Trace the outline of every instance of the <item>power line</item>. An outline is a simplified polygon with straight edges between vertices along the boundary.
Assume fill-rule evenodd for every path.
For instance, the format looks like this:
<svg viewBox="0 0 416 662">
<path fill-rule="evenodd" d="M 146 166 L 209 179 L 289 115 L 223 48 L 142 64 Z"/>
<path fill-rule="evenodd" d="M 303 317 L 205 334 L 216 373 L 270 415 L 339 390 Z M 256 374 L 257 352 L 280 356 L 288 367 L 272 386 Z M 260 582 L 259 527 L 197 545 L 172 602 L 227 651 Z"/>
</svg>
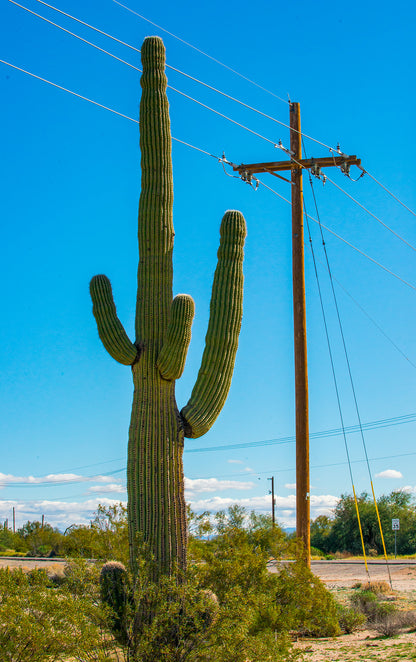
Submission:
<svg viewBox="0 0 416 662">
<path fill-rule="evenodd" d="M 195 77 L 172 66 L 166 63 L 166 67 L 200 84 L 233 101 L 286 128 L 291 128 L 287 124 L 236 98 Z M 42 16 L 13 0 L 8 0 L 13 4 L 36 16 L 110 56 L 122 63 L 140 72 L 142 71 L 130 63 L 122 59 Z M 35 0 L 39 3 L 56 11 L 89 28 L 139 53 L 142 52 L 138 48 L 103 31 L 88 23 L 41 0 Z M 414 211 L 403 202 L 385 186 L 363 167 L 359 166 L 362 171 L 362 174 L 366 174 L 407 210 L 414 215 L 416 215 Z M 368 210 L 340 187 L 338 187 L 343 192 L 389 230 L 391 232 L 414 250 L 416 250 L 411 244 L 404 239 L 377 217 Z M 305 133 L 301 133 L 302 137 L 309 139 L 327 148 L 332 152 L 336 151 L 332 147 L 321 141 Z M 218 114 L 218 111 L 207 106 L 176 89 L 171 87 L 176 92 L 185 96 L 191 100 L 202 105 L 213 112 Z M 124 7 L 141 18 L 148 20 L 143 16 L 126 7 Z M 227 119 L 233 122 L 235 122 L 226 116 L 221 115 Z M 265 139 L 277 146 L 274 141 Z M 337 186 L 332 180 L 328 180 L 336 186 Z M 190 47 L 195 48 L 191 45 L 187 43 Z M 260 134 L 255 134 L 263 138 Z M 163 30 L 160 26 L 156 26 Z"/>
<path fill-rule="evenodd" d="M 56 27 L 105 54 L 113 58 L 119 62 L 128 66 L 137 72 L 142 73 L 141 69 L 106 50 L 72 32 L 35 12 L 12 0 L 8 0 L 10 2 L 47 22 L 55 27 Z M 223 113 L 209 106 L 176 88 L 168 84 L 167 88 L 175 92 L 228 121 L 258 137 L 273 145 L 275 148 L 279 148 L 279 143 L 268 138 L 231 118 Z"/>
<path fill-rule="evenodd" d="M 321 224 L 324 229 L 339 239 L 344 243 L 357 252 L 368 259 L 375 264 L 388 273 L 393 276 L 406 285 L 412 289 L 416 291 L 416 287 L 401 277 L 391 270 L 384 266 L 379 262 L 367 254 L 339 235 L 334 231 L 325 226 L 326 225 Z M 256 181 L 270 191 L 275 195 L 283 200 L 291 205 L 291 201 L 281 195 L 273 189 L 257 178 L 256 177 Z M 312 216 L 308 215 L 309 219 L 318 224 L 320 222 Z"/>
<path fill-rule="evenodd" d="M 0 58 L 0 63 L 4 64 L 52 86 L 68 93 L 74 96 L 106 110 L 137 124 L 139 124 L 139 120 L 138 120 L 109 107 L 102 104 L 82 95 L 49 80 L 35 74 L 18 66 L 1 59 Z M 219 161 L 223 160 L 221 158 L 214 155 L 207 151 L 172 136 L 172 140 L 182 144 L 211 157 Z"/>
<path fill-rule="evenodd" d="M 383 189 L 401 205 L 412 214 L 416 217 L 416 213 L 409 207 L 404 203 L 394 194 L 378 180 L 370 173 L 366 169 L 362 168 L 359 166 L 361 169 Z"/>
<path fill-rule="evenodd" d="M 250 476 L 265 475 L 271 472 L 275 473 L 289 473 L 295 471 L 295 467 L 289 467 L 287 468 L 283 468 L 267 469 L 266 471 L 230 473 L 226 474 L 221 474 L 213 477 L 219 479 L 240 476 Z M 416 455 L 416 451 L 412 452 L 370 457 L 369 460 L 372 462 L 384 460 L 395 459 L 405 457 L 412 457 Z M 315 465 L 311 465 L 310 469 L 319 469 L 343 466 L 347 465 L 346 460 L 341 462 L 330 463 Z M 41 499 L 37 498 L 38 499 L 0 499 L 0 503 L 3 501 L 11 501 L 15 502 L 24 501 L 38 501 Z M 58 501 L 64 498 L 73 498 L 76 496 L 82 496 L 81 495 L 73 495 L 66 497 L 60 497 L 52 499 L 47 499 L 50 501 Z M 194 476 L 192 480 L 200 479 L 201 480 L 211 478 L 214 476 Z M 354 460 L 351 460 L 351 464 L 359 464 L 367 461 L 364 459 L 358 459 Z M 123 467 L 120 471 L 126 471 L 126 467 Z"/>
<path fill-rule="evenodd" d="M 290 443 L 295 443 L 296 439 L 294 435 L 274 439 L 246 442 L 238 444 L 228 444 L 203 448 L 189 449 L 185 449 L 184 453 L 207 452 L 212 452 L 220 450 L 239 450 L 245 448 L 274 445 L 280 445 Z M 75 478 L 61 479 L 34 482 L 26 481 L 0 481 L 0 485 L 4 487 L 36 487 L 40 486 L 45 487 L 49 486 L 54 487 L 69 484 L 75 484 L 85 482 L 91 482 L 98 478 L 97 474 L 89 476 L 84 476 Z M 385 428 L 416 422 L 416 413 L 412 413 L 406 415 L 362 423 L 362 428 L 366 430 L 384 429 Z M 349 434 L 352 434 L 360 431 L 360 425 L 353 425 L 342 428 L 333 428 L 309 434 L 311 439 L 320 439 L 329 438 L 342 435 L 344 431 Z M 99 476 L 113 476 L 126 470 L 126 467 L 99 474 Z M 88 466 L 97 466 L 103 463 L 99 462 Z M 117 458 L 108 462 L 118 461 L 121 458 Z"/>
<path fill-rule="evenodd" d="M 186 41 L 159 25 L 153 22 L 149 19 L 128 7 L 117 0 L 112 0 L 116 4 L 122 7 L 128 11 L 173 37 L 184 44 L 222 66 L 243 79 L 276 98 L 285 103 L 288 101 L 284 99 L 245 76 L 222 62 Z"/>
<path fill-rule="evenodd" d="M 372 491 L 373 499 L 378 521 L 380 534 L 387 568 L 391 587 L 392 587 L 392 582 L 385 544 L 382 526 L 377 503 L 373 484 L 372 475 L 363 428 L 360 411 L 358 404 L 358 399 L 356 393 L 355 384 L 352 373 L 351 366 L 342 323 L 331 270 L 325 242 L 324 239 L 317 205 L 311 177 L 310 178 L 314 200 L 317 213 L 324 252 L 337 316 L 348 373 L 356 412 L 360 430 L 360 434 Z M 365 549 L 359 513 L 358 505 L 354 485 L 353 490 L 362 545 L 365 564 L 368 573 L 367 564 L 365 554 Z M 348 455 L 348 461 L 350 466 L 350 460 Z"/>
<path fill-rule="evenodd" d="M 214 476 L 218 479 L 239 476 L 252 476 L 265 475 L 271 473 L 288 473 L 296 471 L 294 465 L 293 467 L 283 468 L 284 469 L 278 468 L 272 469 L 270 468 L 265 471 L 251 472 L 244 472 L 225 474 Z M 390 459 L 394 459 L 402 457 L 410 457 L 416 455 L 416 451 L 412 452 L 383 456 L 370 457 L 371 462 Z M 347 461 L 343 461 L 327 464 L 311 465 L 310 469 L 318 469 L 342 466 L 348 465 Z M 354 460 L 351 460 L 351 464 L 357 464 L 365 462 L 367 461 L 364 459 L 358 459 Z M 191 479 L 206 479 L 213 476 L 195 476 Z"/>
<path fill-rule="evenodd" d="M 0 63 L 24 73 L 36 79 L 51 85 L 76 97 L 93 104 L 139 125 L 139 120 L 133 118 L 127 115 L 84 96 L 60 85 L 4 60 L 0 59 Z M 334 231 L 323 225 L 322 227 L 359 253 L 374 263 L 382 269 L 399 280 L 410 288 L 416 290 L 416 287 L 402 278 L 370 256 L 343 238 Z M 180 143 L 215 159 L 219 162 L 223 162 L 224 159 L 182 140 L 176 138 L 172 136 L 173 141 Z M 256 178 L 259 183 L 270 191 L 275 195 L 290 204 L 292 203 L 282 196 L 273 189 Z M 316 223 L 319 223 L 314 217 L 307 216 Z"/>
<path fill-rule="evenodd" d="M 296 437 L 292 435 L 290 436 L 277 438 L 273 439 L 222 445 L 202 448 L 198 447 L 193 449 L 185 449 L 184 453 L 193 453 L 212 452 L 222 450 L 240 450 L 240 449 L 274 445 L 281 445 L 289 443 L 295 443 Z M 411 414 L 404 417 L 397 417 L 393 419 L 386 419 L 375 422 L 366 423 L 362 424 L 363 429 L 370 430 L 389 427 L 393 427 L 397 425 L 416 422 L 416 414 Z M 343 428 L 335 428 L 333 429 L 314 433 L 310 433 L 310 439 L 319 439 L 343 435 Z M 344 429 L 349 434 L 360 432 L 359 424 L 351 426 L 345 426 Z"/>
<path fill-rule="evenodd" d="M 207 88 L 276 123 L 286 128 L 290 129 L 290 125 L 275 118 L 227 93 L 222 91 L 211 85 L 173 66 L 166 63 L 166 67 Z M 88 44 L 134 69 L 140 72 L 142 71 L 133 65 L 122 59 L 103 49 L 89 41 L 36 13 L 13 0 L 8 1 L 62 30 Z M 75 17 L 41 0 L 36 1 L 58 12 L 123 45 L 133 50 L 141 54 L 141 50 Z M 332 151 L 334 149 L 325 143 L 302 132 L 302 136 Z M 182 95 L 183 93 L 178 90 L 174 90 Z M 196 101 L 196 100 L 189 96 L 191 100 Z M 169 86 L 171 89 L 175 89 Z"/>
<path fill-rule="evenodd" d="M 395 348 L 402 356 L 411 365 L 416 369 L 416 365 L 401 349 L 393 340 L 383 329 L 378 323 L 363 307 L 351 294 L 341 283 L 334 275 L 333 279 L 338 285 L 362 312 L 376 327 L 382 334 Z"/>
<path fill-rule="evenodd" d="M 376 220 L 383 226 L 399 239 L 413 250 L 416 251 L 416 247 L 415 247 L 402 237 L 363 205 L 346 191 L 332 180 L 325 174 L 325 180 L 328 181 L 343 193 L 361 208 Z"/>
</svg>

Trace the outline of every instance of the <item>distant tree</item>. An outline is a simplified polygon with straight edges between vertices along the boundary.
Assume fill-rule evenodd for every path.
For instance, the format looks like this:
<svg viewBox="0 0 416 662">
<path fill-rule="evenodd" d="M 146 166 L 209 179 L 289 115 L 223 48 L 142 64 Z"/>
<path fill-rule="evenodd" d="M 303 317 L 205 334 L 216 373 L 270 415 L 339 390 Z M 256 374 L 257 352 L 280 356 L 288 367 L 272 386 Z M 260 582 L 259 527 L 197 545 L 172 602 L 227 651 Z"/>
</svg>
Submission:
<svg viewBox="0 0 416 662">
<path fill-rule="evenodd" d="M 25 542 L 28 556 L 55 556 L 59 554 L 62 541 L 62 535 L 59 530 L 46 523 L 43 524 L 38 521 L 28 521 L 17 532 L 20 537 Z"/>
<path fill-rule="evenodd" d="M 64 555 L 72 557 L 93 558 L 106 561 L 111 560 L 116 560 L 124 563 L 128 563 L 128 542 L 127 509 L 121 502 L 110 506 L 99 505 L 94 517 L 89 526 L 82 525 L 69 527 L 64 537 L 63 546 Z"/>
<path fill-rule="evenodd" d="M 311 534 L 311 546 L 323 552 L 329 552 L 328 540 L 331 530 L 333 526 L 334 520 L 329 517 L 325 515 L 321 515 L 316 518 L 311 524 L 310 532 Z"/>
<path fill-rule="evenodd" d="M 343 494 L 334 510 L 333 517 L 319 516 L 311 525 L 311 544 L 324 552 L 339 552 L 346 551 L 353 554 L 362 554 L 362 546 L 354 497 L 347 494 Z M 397 542 L 398 552 L 402 554 L 416 553 L 416 507 L 414 499 L 411 495 L 403 491 L 394 491 L 387 495 L 382 495 L 377 501 L 377 505 L 387 553 L 394 553 L 394 535 L 391 522 L 392 518 L 398 518 L 400 522 L 400 529 L 397 533 Z M 383 546 L 377 514 L 373 499 L 368 493 L 364 492 L 357 497 L 357 501 L 366 553 L 375 552 L 379 554 L 383 554 Z"/>
</svg>

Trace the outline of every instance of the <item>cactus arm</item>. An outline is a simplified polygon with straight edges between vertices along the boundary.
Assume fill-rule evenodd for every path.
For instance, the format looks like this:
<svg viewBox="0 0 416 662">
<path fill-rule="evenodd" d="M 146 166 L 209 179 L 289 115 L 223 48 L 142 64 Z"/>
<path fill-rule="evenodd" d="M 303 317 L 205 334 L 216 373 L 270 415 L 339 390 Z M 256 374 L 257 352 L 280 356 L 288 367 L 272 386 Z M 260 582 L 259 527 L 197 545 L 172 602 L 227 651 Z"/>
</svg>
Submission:
<svg viewBox="0 0 416 662">
<path fill-rule="evenodd" d="M 138 349 L 129 339 L 123 327 L 116 314 L 116 309 L 113 298 L 111 285 L 109 279 L 103 275 L 97 275 L 92 278 L 90 285 L 90 292 L 93 304 L 93 312 L 97 325 L 100 338 L 104 346 L 110 355 L 118 362 L 125 365 L 131 365 L 136 362 L 138 355 Z"/>
<path fill-rule="evenodd" d="M 230 387 L 238 343 L 238 337 L 241 325 L 243 290 L 243 249 L 246 232 L 245 219 L 239 211 L 226 211 L 222 221 L 220 232 L 221 237 L 216 271 L 214 277 L 210 309 L 210 317 L 201 367 L 189 401 L 181 412 L 186 437 L 195 438 L 202 436 L 209 430 L 218 416 L 225 402 Z"/>
<path fill-rule="evenodd" d="M 191 328 L 194 315 L 194 301 L 189 295 L 179 294 L 173 300 L 167 334 L 167 338 L 163 345 L 158 357 L 157 364 L 161 375 L 164 379 L 171 380 L 180 378 L 184 370 L 186 357 L 187 352 L 191 338 Z"/>
</svg>

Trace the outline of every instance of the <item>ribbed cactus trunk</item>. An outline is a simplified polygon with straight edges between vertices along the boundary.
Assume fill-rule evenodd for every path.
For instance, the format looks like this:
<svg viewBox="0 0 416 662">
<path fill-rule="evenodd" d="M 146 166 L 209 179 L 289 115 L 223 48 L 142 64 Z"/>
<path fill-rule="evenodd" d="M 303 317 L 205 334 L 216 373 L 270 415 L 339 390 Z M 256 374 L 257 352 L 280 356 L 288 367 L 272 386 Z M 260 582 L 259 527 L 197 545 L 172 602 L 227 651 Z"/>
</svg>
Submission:
<svg viewBox="0 0 416 662">
<path fill-rule="evenodd" d="M 182 375 L 190 339 L 194 307 L 193 299 L 187 295 L 172 296 L 172 257 L 174 234 L 172 217 L 173 191 L 170 123 L 166 93 L 165 50 L 162 41 L 156 37 L 146 38 L 142 48 L 143 75 L 141 80 L 140 133 L 142 184 L 139 206 L 139 255 L 135 342 L 131 342 L 117 317 L 109 280 L 103 275 L 92 278 L 90 289 L 100 338 L 108 351 L 119 362 L 132 367 L 134 386 L 133 406 L 129 435 L 127 477 L 129 533 L 131 561 L 134 568 L 138 534 L 150 545 L 160 571 L 170 573 L 176 565 L 183 569 L 186 564 L 186 513 L 184 495 L 183 454 L 184 436 L 197 438 L 209 430 L 222 408 L 230 386 L 241 323 L 243 282 L 242 268 L 245 222 L 241 214 L 235 211 L 226 212 L 221 225 L 221 239 L 211 301 L 210 317 L 201 369 L 188 404 L 179 413 L 175 398 L 175 380 Z"/>
<path fill-rule="evenodd" d="M 173 185 L 171 155 L 171 136 L 168 103 L 166 95 L 165 56 L 163 44 L 157 38 L 144 42 L 142 51 L 143 73 L 141 80 L 142 90 L 140 109 L 140 134 L 142 185 L 139 206 L 139 250 L 138 283 L 136 313 L 136 338 L 143 351 L 140 360 L 133 366 L 134 396 L 129 438 L 127 484 L 130 543 L 133 550 L 136 531 L 146 532 L 151 536 L 153 552 L 160 565 L 168 569 L 174 561 L 185 564 L 186 536 L 186 517 L 182 460 L 184 437 L 175 398 L 175 381 L 162 378 L 156 363 L 166 337 L 172 302 L 172 281 L 173 275 L 172 256 L 174 237 L 172 210 L 173 206 Z"/>
</svg>

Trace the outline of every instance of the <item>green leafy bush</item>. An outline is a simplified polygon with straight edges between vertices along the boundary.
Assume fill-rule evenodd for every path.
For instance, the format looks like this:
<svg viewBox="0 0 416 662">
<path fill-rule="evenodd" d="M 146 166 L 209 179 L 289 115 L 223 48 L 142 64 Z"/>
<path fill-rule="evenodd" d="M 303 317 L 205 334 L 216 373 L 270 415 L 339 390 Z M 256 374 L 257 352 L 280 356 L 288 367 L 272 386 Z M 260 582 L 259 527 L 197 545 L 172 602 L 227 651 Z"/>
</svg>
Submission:
<svg viewBox="0 0 416 662">
<path fill-rule="evenodd" d="M 337 610 L 338 620 L 342 633 L 349 634 L 356 631 L 358 629 L 366 622 L 366 616 L 361 612 L 354 608 L 349 607 L 345 605 L 337 604 Z"/>
<path fill-rule="evenodd" d="M 362 613 L 363 613 L 369 623 L 374 623 L 382 620 L 395 611 L 396 607 L 391 603 L 380 600 L 376 593 L 370 590 L 358 590 L 352 595 L 351 600 L 352 604 Z"/>
<path fill-rule="evenodd" d="M 340 633 L 335 600 L 319 579 L 305 566 L 301 559 L 301 549 L 296 549 L 299 561 L 282 563 L 277 574 L 269 573 L 267 567 L 270 551 L 269 544 L 256 544 L 257 540 L 267 540 L 267 536 L 253 537 L 249 527 L 244 526 L 247 519 L 243 510 L 233 510 L 228 514 L 221 514 L 219 533 L 210 543 L 200 550 L 200 562 L 197 567 L 197 573 L 202 586 L 210 589 L 217 595 L 221 605 L 232 605 L 235 596 L 251 619 L 247 632 L 251 635 L 268 632 L 272 632 L 284 636 L 290 629 L 305 635 L 324 636 L 334 636 Z M 285 551 L 281 542 L 280 553 Z"/>
<path fill-rule="evenodd" d="M 103 638 L 102 634 L 106 621 L 106 612 L 88 597 L 75 596 L 63 587 L 54 587 L 46 573 L 38 570 L 26 574 L 20 570 L 0 569 L 0 648 L 2 662 L 44 662 L 48 660 L 67 660 L 72 656 L 88 655 L 91 660 L 104 660 L 113 646 L 110 637 Z"/>
<path fill-rule="evenodd" d="M 62 543 L 63 554 L 68 557 L 80 557 L 105 561 L 115 560 L 127 565 L 129 560 L 128 541 L 127 508 L 121 503 L 110 506 L 99 505 L 90 526 L 73 526 L 68 529 Z"/>
<path fill-rule="evenodd" d="M 279 620 L 288 628 L 304 635 L 320 637 L 336 636 L 340 634 L 336 602 L 331 594 L 322 583 L 300 559 L 282 567 L 277 578 L 276 602 L 279 610 Z"/>
</svg>

